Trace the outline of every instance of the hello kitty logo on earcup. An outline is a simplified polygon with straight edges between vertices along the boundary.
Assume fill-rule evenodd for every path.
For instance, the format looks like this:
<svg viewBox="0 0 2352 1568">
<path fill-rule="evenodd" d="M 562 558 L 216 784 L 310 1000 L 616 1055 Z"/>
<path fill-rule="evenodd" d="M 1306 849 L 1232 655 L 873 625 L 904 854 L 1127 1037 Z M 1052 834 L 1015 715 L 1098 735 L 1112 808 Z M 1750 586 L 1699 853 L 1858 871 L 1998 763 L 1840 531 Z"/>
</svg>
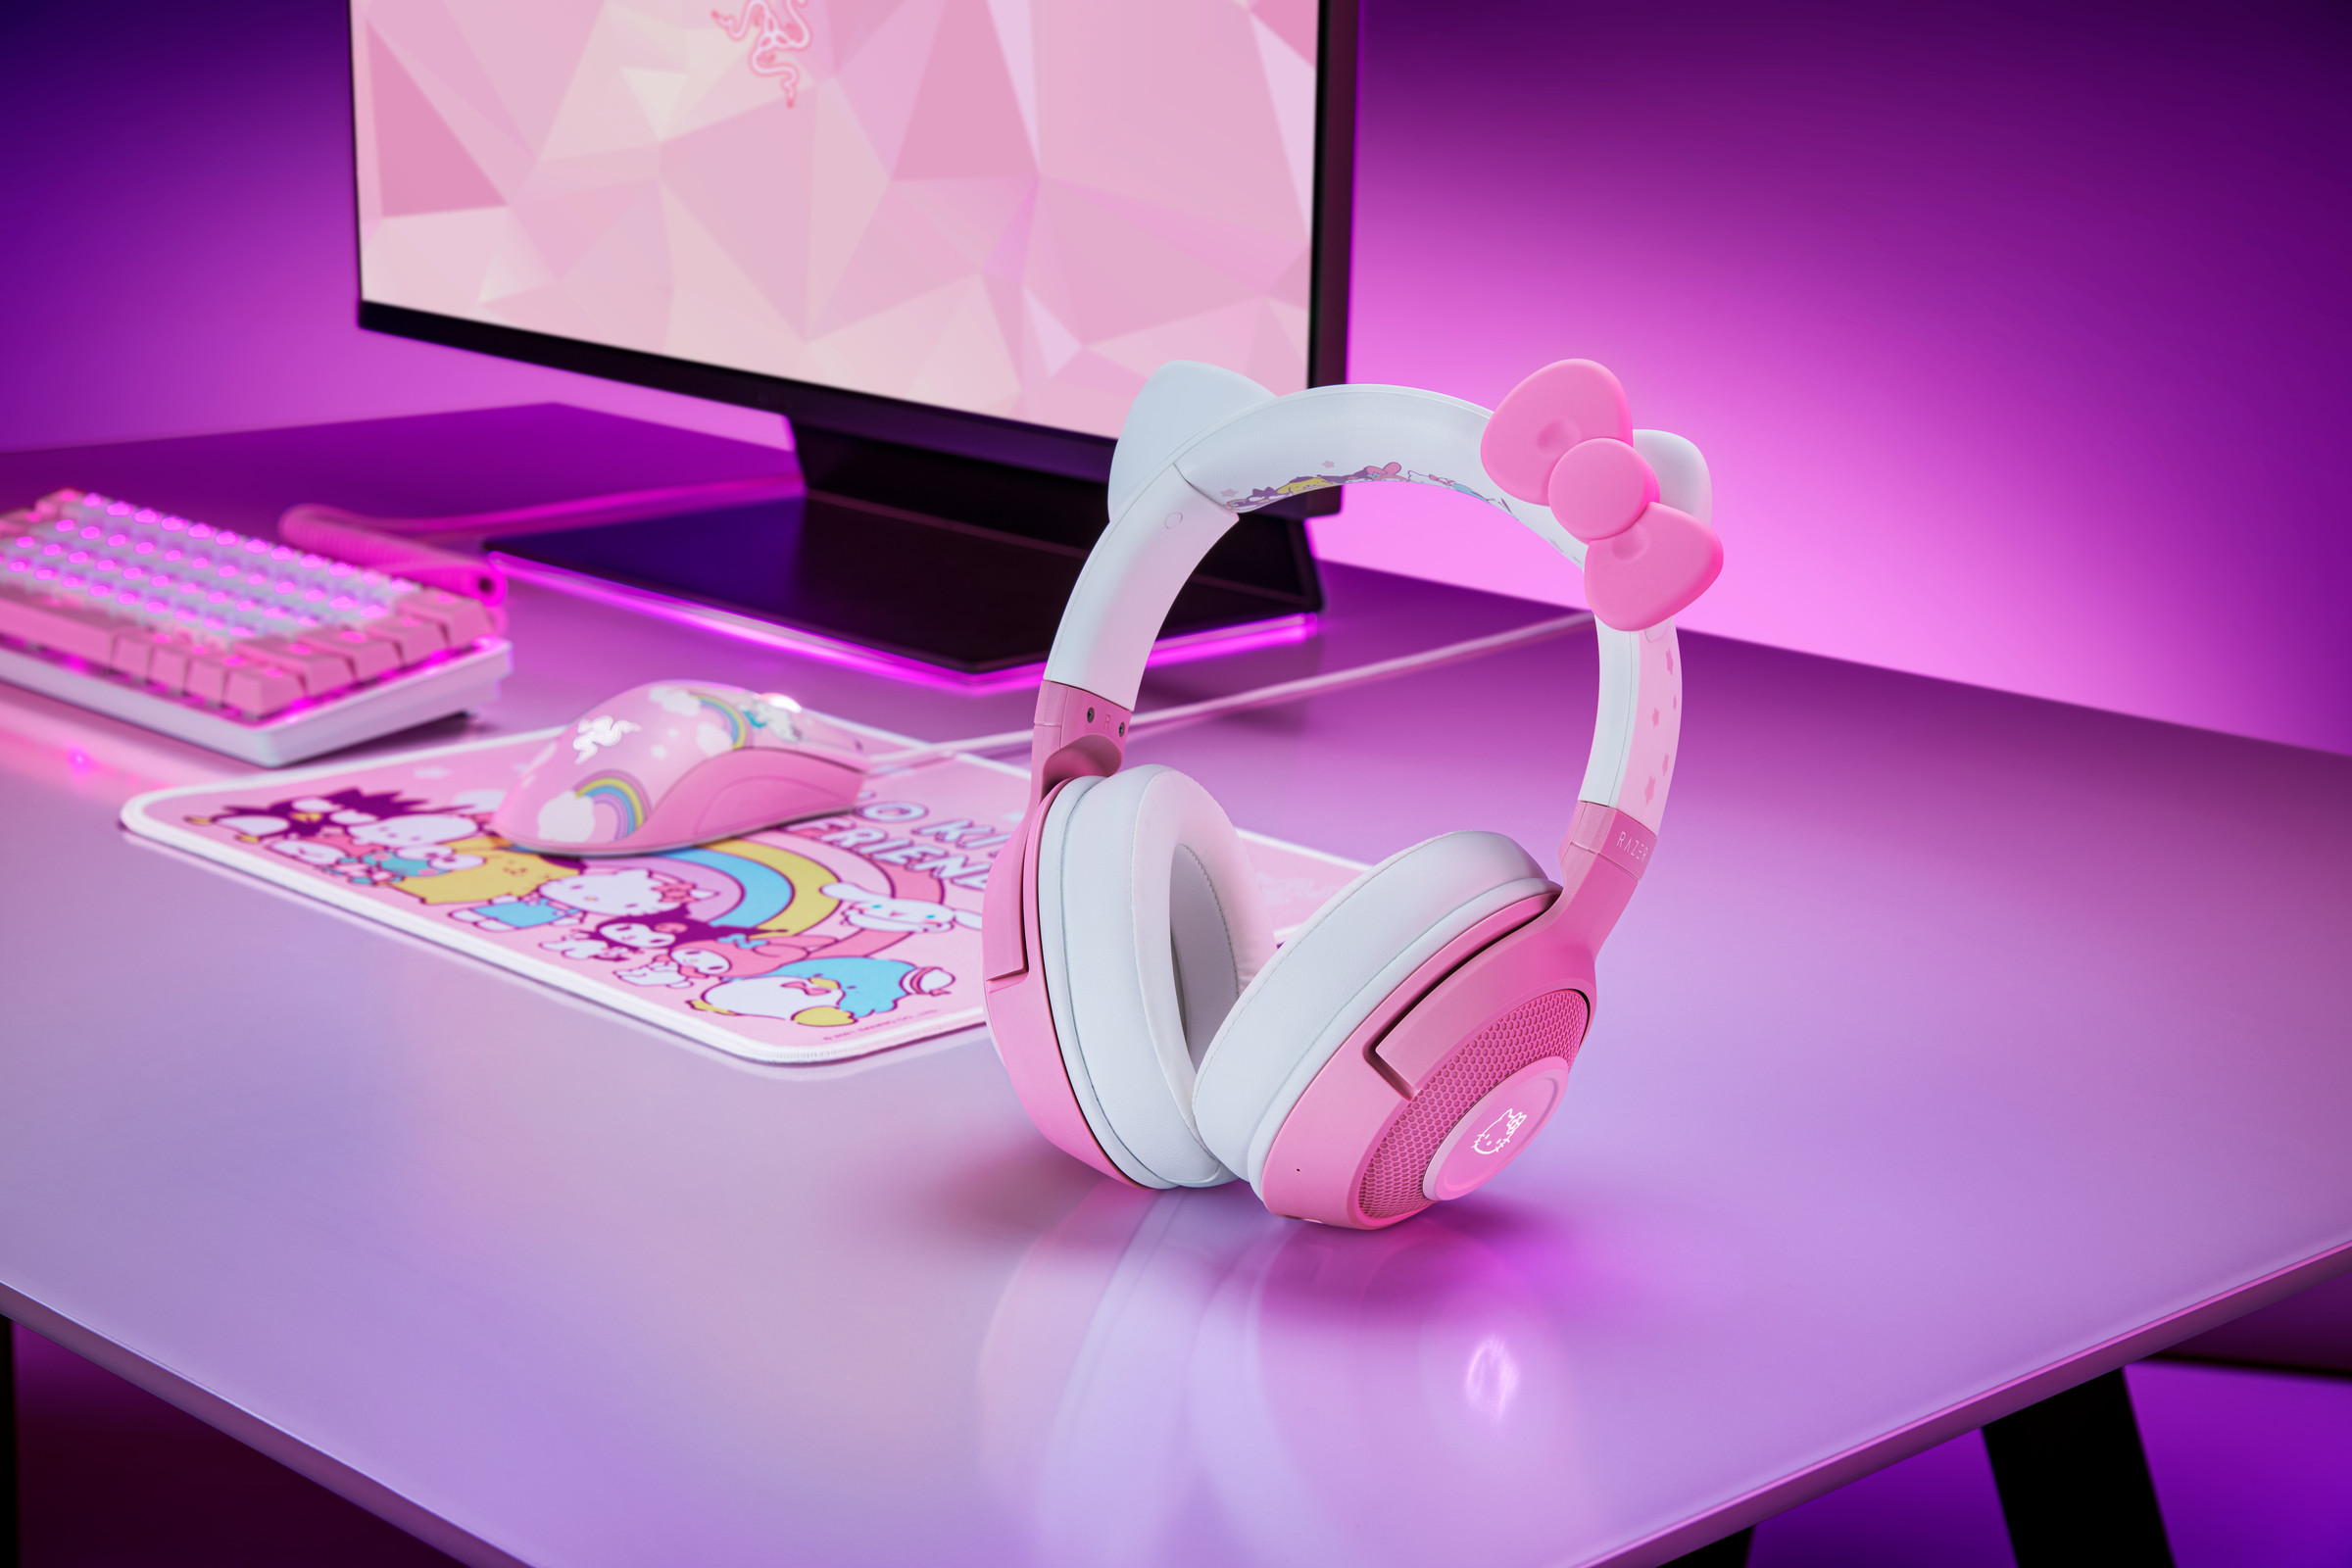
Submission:
<svg viewBox="0 0 2352 1568">
<path fill-rule="evenodd" d="M 1473 1103 L 1527 1061 L 1448 1051 L 1404 1097 L 1369 1062 L 1383 1010 L 1418 996 L 1417 977 L 1449 968 L 1459 951 L 1482 949 L 1547 906 L 1560 891 L 1519 845 L 1500 834 L 1467 831 L 1445 834 L 1393 856 L 1338 894 L 1284 945 L 1227 1015 L 1198 1072 L 1193 1107 L 1200 1139 L 1227 1168 L 1249 1180 L 1276 1211 L 1366 1228 L 1391 1223 L 1428 1204 L 1423 1183 L 1439 1146 Z M 1307 1102 L 1335 1095 L 1354 1102 L 1338 1111 Z"/>
<path fill-rule="evenodd" d="M 1566 360 L 1542 368 L 1513 388 L 1491 417 L 1481 442 L 1481 458 L 1494 483 L 1519 500 L 1548 507 L 1564 528 L 1588 547 L 1584 566 L 1589 604 L 1601 622 L 1623 630 L 1642 630 L 1670 618 L 1694 602 L 1719 575 L 1724 558 L 1720 540 L 1701 519 L 1660 503 L 1657 476 L 1634 446 L 1630 409 L 1622 387 L 1606 368 L 1589 360 Z"/>
</svg>

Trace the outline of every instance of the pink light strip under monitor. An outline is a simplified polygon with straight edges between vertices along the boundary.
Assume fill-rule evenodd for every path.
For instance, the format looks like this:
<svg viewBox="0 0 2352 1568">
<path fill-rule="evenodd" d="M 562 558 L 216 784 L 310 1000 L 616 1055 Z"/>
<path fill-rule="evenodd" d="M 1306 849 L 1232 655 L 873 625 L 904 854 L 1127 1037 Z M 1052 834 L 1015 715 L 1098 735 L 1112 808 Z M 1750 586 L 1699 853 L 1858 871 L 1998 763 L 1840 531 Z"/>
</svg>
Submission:
<svg viewBox="0 0 2352 1568">
<path fill-rule="evenodd" d="M 1595 624 L 1592 613 L 1578 612 L 1406 656 L 1274 684 L 1199 702 L 1126 714 L 1123 733 L 1131 737 L 1153 727 L 1206 719 L 1258 708 L 1278 705 L 1430 669 L 1555 637 Z M 869 758 L 869 767 L 876 773 L 901 769 L 965 752 L 981 753 L 1030 745 L 1037 734 L 1035 727 L 935 744 Z"/>
<path fill-rule="evenodd" d="M 581 599 L 636 612 L 777 650 L 962 695 L 983 696 L 1034 687 L 1043 677 L 1044 662 L 969 675 L 784 624 L 492 551 L 487 557 L 506 573 Z M 1163 638 L 1154 646 L 1148 664 L 1158 666 L 1304 641 L 1316 633 L 1317 616 L 1302 612 L 1250 623 Z"/>
</svg>

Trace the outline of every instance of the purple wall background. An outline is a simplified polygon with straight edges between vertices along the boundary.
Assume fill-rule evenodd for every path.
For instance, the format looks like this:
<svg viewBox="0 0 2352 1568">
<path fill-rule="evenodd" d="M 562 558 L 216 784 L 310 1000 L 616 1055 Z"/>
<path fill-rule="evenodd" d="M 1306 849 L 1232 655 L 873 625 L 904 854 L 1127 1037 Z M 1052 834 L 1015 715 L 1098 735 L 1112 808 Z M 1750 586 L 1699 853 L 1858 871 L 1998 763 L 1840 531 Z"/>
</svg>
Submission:
<svg viewBox="0 0 2352 1568">
<path fill-rule="evenodd" d="M 2352 192 L 2352 13 L 2337 5 L 1727 4 L 1463 8 L 1434 29 L 1407 8 L 1376 0 L 1368 24 L 1355 373 L 1494 401 L 1534 362 L 1581 352 L 1619 370 L 1642 422 L 1687 432 L 1711 455 L 1728 568 L 1685 624 L 1765 643 L 2303 745 L 2352 752 L 2352 532 L 2331 480 L 2346 458 Z M 1572 599 L 1573 574 L 1463 505 L 1464 549 L 1442 552 L 1398 526 L 1416 506 L 1380 494 L 1331 533 L 1328 554 L 1383 566 L 1413 557 L 1496 590 Z"/>
<path fill-rule="evenodd" d="M 2352 205 L 2352 24 L 2342 7 L 2303 4 L 2041 8 L 1948 4 L 1516 6 L 1447 12 L 1372 0 L 1367 8 L 1353 373 L 1494 400 L 1537 362 L 1585 353 L 1620 370 L 1642 422 L 1683 430 L 1710 451 L 1731 565 L 1688 624 L 1740 638 L 2306 746 L 2352 753 L 2352 529 L 2324 478 L 2345 460 Z M 247 0 L 198 7 L 131 3 L 0 19 L 11 88 L 0 208 L 16 220 L 0 299 L 0 448 L 88 442 L 554 398 L 771 441 L 774 419 L 358 332 L 353 325 L 342 21 L 332 4 Z M 1495 515 L 1426 491 L 1359 493 L 1317 536 L 1328 558 L 1571 603 L 1575 574 Z"/>
<path fill-rule="evenodd" d="M 224 0 L 193 6 L 127 0 L 106 12 L 56 5 L 0 5 L 0 53 L 9 91 L 0 112 L 0 208 L 13 233 L 0 273 L 0 451 L 94 443 L 557 400 L 751 441 L 790 445 L 777 416 L 359 331 L 355 324 L 356 274 L 346 27 L 336 0 Z"/>
</svg>

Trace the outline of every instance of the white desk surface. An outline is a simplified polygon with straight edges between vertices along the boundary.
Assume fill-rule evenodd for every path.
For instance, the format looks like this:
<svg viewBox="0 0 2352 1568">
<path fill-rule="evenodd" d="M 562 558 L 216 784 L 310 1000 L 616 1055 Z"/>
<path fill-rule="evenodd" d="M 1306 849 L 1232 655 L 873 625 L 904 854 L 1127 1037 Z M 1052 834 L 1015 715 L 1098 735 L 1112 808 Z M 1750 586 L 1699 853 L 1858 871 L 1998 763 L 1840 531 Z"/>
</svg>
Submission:
<svg viewBox="0 0 2352 1568">
<path fill-rule="evenodd" d="M 1656 864 L 1604 958 L 1597 1023 L 1556 1127 L 1487 1193 L 1375 1236 L 1274 1220 L 1242 1189 L 1145 1197 L 1107 1187 L 1031 1133 L 984 1039 L 880 1058 L 854 1072 L 757 1069 L 121 835 L 114 813 L 137 790 L 232 771 L 204 753 L 0 689 L 7 1022 L 0 1050 L 0 1309 L 179 1401 L 474 1563 L 591 1564 L 1652 1564 L 2352 1263 L 2352 1035 L 2341 986 L 2352 940 L 2352 761 L 1692 637 L 1683 774 Z M 1577 639 L 1330 699 L 1141 739 L 1133 755 L 1193 770 L 1242 824 L 1366 860 L 1447 827 L 1496 827 L 1544 854 L 1562 830 L 1593 700 L 1591 643 Z M 633 681 L 680 672 L 795 690 L 811 704 L 935 738 L 1018 726 L 1028 702 L 914 689 L 523 589 L 514 609 L 521 667 L 487 726 L 545 725 Z M 1321 640 L 1164 671 L 1146 706 L 1467 636 L 1537 609 L 1340 569 Z"/>
</svg>

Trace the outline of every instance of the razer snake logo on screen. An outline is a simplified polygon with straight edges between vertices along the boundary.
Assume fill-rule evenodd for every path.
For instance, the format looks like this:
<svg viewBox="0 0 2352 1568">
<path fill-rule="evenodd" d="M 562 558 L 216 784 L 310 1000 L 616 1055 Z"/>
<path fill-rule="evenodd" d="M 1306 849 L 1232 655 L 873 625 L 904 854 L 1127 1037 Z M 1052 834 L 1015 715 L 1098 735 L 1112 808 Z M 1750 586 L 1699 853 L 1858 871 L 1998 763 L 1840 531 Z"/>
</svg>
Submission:
<svg viewBox="0 0 2352 1568">
<path fill-rule="evenodd" d="M 803 73 L 788 56 L 808 48 L 813 39 L 807 19 L 801 14 L 808 0 L 751 0 L 735 17 L 714 10 L 710 15 L 731 41 L 752 40 L 748 63 L 753 75 L 777 78 L 788 109 L 795 105 Z"/>
</svg>

